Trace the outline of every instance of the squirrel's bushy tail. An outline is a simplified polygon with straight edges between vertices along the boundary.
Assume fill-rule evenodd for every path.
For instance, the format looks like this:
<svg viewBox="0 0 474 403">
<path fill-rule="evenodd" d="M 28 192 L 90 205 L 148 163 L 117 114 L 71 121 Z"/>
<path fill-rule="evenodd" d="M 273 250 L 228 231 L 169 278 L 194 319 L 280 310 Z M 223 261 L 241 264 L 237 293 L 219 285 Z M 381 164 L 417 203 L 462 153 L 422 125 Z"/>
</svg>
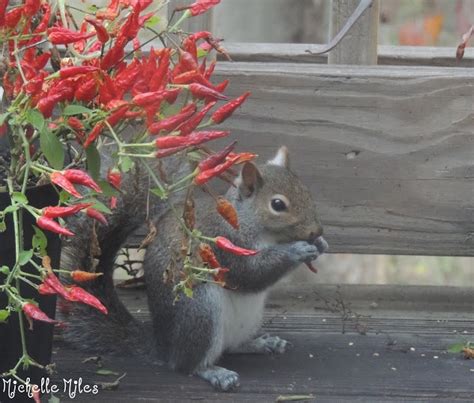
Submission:
<svg viewBox="0 0 474 403">
<path fill-rule="evenodd" d="M 59 305 L 58 311 L 61 318 L 66 324 L 63 334 L 65 340 L 94 353 L 118 353 L 122 355 L 131 354 L 152 357 L 157 357 L 153 353 L 156 348 L 152 335 L 151 327 L 133 317 L 118 297 L 113 281 L 114 264 L 117 254 L 130 235 L 144 224 L 148 218 L 157 218 L 166 211 L 168 205 L 148 193 L 150 185 L 148 176 L 144 169 L 134 168 L 122 181 L 122 194 L 118 197 L 117 206 L 107 218 L 109 224 L 105 226 L 85 217 L 75 217 L 67 223 L 76 235 L 63 242 L 61 261 L 61 268 L 67 270 L 78 269 L 93 272 L 103 273 L 103 275 L 85 287 L 107 307 L 109 312 L 106 316 L 92 308 L 78 303 Z M 177 158 L 171 160 L 161 168 L 169 177 L 189 172 L 189 167 Z"/>
</svg>

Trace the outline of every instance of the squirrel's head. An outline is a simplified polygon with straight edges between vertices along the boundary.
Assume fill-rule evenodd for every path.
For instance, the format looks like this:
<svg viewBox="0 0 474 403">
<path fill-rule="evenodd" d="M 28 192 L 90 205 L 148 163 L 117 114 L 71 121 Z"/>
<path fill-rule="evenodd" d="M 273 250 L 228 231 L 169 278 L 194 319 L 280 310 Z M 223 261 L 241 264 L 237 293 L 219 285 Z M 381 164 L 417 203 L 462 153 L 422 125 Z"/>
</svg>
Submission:
<svg viewBox="0 0 474 403">
<path fill-rule="evenodd" d="M 260 238 L 260 242 L 268 244 L 291 242 L 300 240 L 314 243 L 322 234 L 323 230 L 311 192 L 290 169 L 288 150 L 284 145 L 277 152 L 275 156 L 264 165 L 256 165 L 250 162 L 244 164 L 240 174 L 236 181 L 236 188 L 234 188 L 235 203 L 238 211 L 245 214 L 239 214 L 239 218 L 247 221 L 240 223 L 248 228 L 254 227 Z"/>
</svg>

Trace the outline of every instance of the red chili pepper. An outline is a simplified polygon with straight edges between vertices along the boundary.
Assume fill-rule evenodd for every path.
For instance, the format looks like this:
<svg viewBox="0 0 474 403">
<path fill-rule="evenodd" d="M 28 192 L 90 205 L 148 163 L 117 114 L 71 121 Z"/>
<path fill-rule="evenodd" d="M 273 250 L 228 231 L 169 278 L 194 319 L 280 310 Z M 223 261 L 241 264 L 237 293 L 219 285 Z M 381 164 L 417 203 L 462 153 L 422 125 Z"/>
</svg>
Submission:
<svg viewBox="0 0 474 403">
<path fill-rule="evenodd" d="M 194 182 L 198 185 L 202 185 L 210 180 L 215 177 L 220 175 L 230 168 L 230 167 L 236 163 L 237 157 L 226 160 L 226 161 L 218 165 L 213 168 L 201 172 L 194 178 Z"/>
<path fill-rule="evenodd" d="M 188 6 L 181 7 L 177 8 L 178 11 L 185 10 L 189 10 L 189 11 L 192 16 L 196 16 L 206 12 L 208 10 L 216 5 L 220 3 L 220 0 L 197 0 L 197 1 Z"/>
<path fill-rule="evenodd" d="M 203 107 L 204 108 L 189 119 L 189 120 L 180 127 L 180 134 L 181 136 L 185 136 L 192 132 L 195 128 L 196 129 L 201 122 L 204 118 L 208 111 L 213 108 L 216 102 L 214 101 L 215 102 L 211 102 Z"/>
<path fill-rule="evenodd" d="M 195 81 L 198 81 L 201 75 L 199 71 L 188 71 L 175 76 L 172 81 L 176 84 L 188 84 Z"/>
<path fill-rule="evenodd" d="M 220 285 L 225 286 L 225 280 L 226 282 L 225 274 L 230 271 L 228 268 L 217 268 L 215 273 L 213 275 L 213 279 L 218 283 L 220 283 Z"/>
<path fill-rule="evenodd" d="M 114 81 L 108 74 L 103 74 L 103 82 L 100 86 L 99 91 L 99 100 L 101 104 L 107 104 L 113 100 L 119 98 L 119 92 L 116 87 Z"/>
<path fill-rule="evenodd" d="M 33 17 L 39 10 L 41 6 L 41 1 L 39 0 L 26 0 L 24 6 L 24 11 L 25 15 L 29 17 Z"/>
<path fill-rule="evenodd" d="M 214 71 L 216 64 L 215 60 L 214 62 L 213 60 L 212 62 L 209 66 L 207 70 L 206 70 L 204 74 L 203 74 L 206 79 L 210 79 Z"/>
<path fill-rule="evenodd" d="M 191 53 L 184 51 L 180 48 L 179 51 L 180 57 L 179 64 L 181 71 L 194 71 L 199 70 L 199 67 L 196 60 Z"/>
<path fill-rule="evenodd" d="M 67 169 L 62 172 L 63 176 L 72 183 L 82 185 L 88 187 L 92 189 L 98 193 L 102 193 L 101 189 L 93 179 L 85 172 L 81 170 L 75 169 Z"/>
<path fill-rule="evenodd" d="M 181 91 L 181 88 L 173 88 L 175 89 L 166 90 L 164 96 L 165 101 L 170 104 L 173 104 L 176 100 L 178 96 Z"/>
<path fill-rule="evenodd" d="M 22 15 L 24 11 L 23 7 L 17 7 L 5 13 L 5 26 L 9 28 L 15 28 L 20 20 Z"/>
<path fill-rule="evenodd" d="M 105 55 L 102 59 L 101 64 L 101 68 L 104 70 L 108 70 L 120 61 L 124 56 L 124 48 L 127 42 L 127 39 L 123 37 L 119 37 L 115 43 L 112 47 Z"/>
<path fill-rule="evenodd" d="M 90 217 L 98 221 L 104 225 L 108 225 L 107 219 L 106 219 L 104 215 L 97 210 L 91 207 L 90 207 L 86 209 L 86 214 Z"/>
<path fill-rule="evenodd" d="M 59 71 L 59 77 L 62 79 L 73 77 L 78 75 L 83 74 L 94 72 L 99 70 L 98 67 L 92 66 L 71 66 L 69 67 L 65 67 L 60 70 Z"/>
<path fill-rule="evenodd" d="M 216 208 L 218 213 L 235 229 L 239 229 L 239 225 L 237 212 L 232 204 L 226 199 L 221 196 L 219 196 L 217 200 Z"/>
<path fill-rule="evenodd" d="M 26 316 L 31 319 L 44 322 L 53 324 L 58 323 L 58 322 L 50 318 L 38 307 L 32 303 L 25 303 L 22 305 L 22 309 Z"/>
<path fill-rule="evenodd" d="M 163 158 L 168 156 L 173 155 L 188 148 L 188 146 L 181 146 L 177 147 L 174 147 L 157 151 L 155 155 L 156 158 Z"/>
<path fill-rule="evenodd" d="M 57 277 L 52 271 L 51 269 L 47 267 L 48 271 L 48 273 L 44 279 L 43 280 L 44 287 L 43 288 L 45 292 L 49 292 L 52 290 L 56 293 L 63 297 L 63 298 L 68 299 L 68 293 L 67 291 Z"/>
<path fill-rule="evenodd" d="M 244 94 L 233 100 L 232 100 L 215 111 L 211 118 L 212 121 L 217 124 L 221 123 L 231 116 L 234 111 L 242 104 L 251 93 L 249 92 L 244 93 Z"/>
<path fill-rule="evenodd" d="M 139 106 L 143 107 L 160 102 L 164 99 L 165 91 L 156 91 L 152 92 L 147 92 L 139 94 L 133 97 L 132 102 Z"/>
<path fill-rule="evenodd" d="M 113 168 L 109 170 L 107 174 L 107 180 L 115 189 L 119 190 L 121 186 L 121 182 L 122 178 L 121 173 L 117 168 Z"/>
<path fill-rule="evenodd" d="M 117 206 L 117 197 L 113 196 L 110 199 L 110 209 L 115 209 Z"/>
<path fill-rule="evenodd" d="M 75 270 L 71 272 L 71 278 L 76 282 L 87 282 L 95 279 L 103 275 L 103 273 L 93 273 L 80 270 Z"/>
<path fill-rule="evenodd" d="M 43 84 L 45 75 L 45 73 L 41 73 L 35 77 L 31 79 L 25 84 L 23 88 L 26 94 L 33 96 L 39 93 L 42 89 Z"/>
<path fill-rule="evenodd" d="M 139 20 L 140 6 L 139 2 L 136 2 L 133 9 L 125 23 L 122 27 L 119 33 L 119 37 L 125 38 L 129 41 L 136 37 L 140 28 Z"/>
<path fill-rule="evenodd" d="M 96 78 L 91 78 L 81 83 L 76 90 L 74 95 L 77 101 L 88 102 L 92 101 L 95 97 L 97 93 L 97 82 Z"/>
<path fill-rule="evenodd" d="M 42 69 L 45 67 L 51 56 L 51 53 L 47 52 L 45 52 L 41 54 L 35 57 L 35 58 L 33 61 L 33 67 L 38 70 Z"/>
<path fill-rule="evenodd" d="M 215 90 L 198 83 L 191 83 L 193 84 L 189 84 L 189 89 L 192 94 L 196 97 L 202 99 L 200 98 L 205 98 L 218 99 L 225 100 L 229 99 L 228 97 Z"/>
<path fill-rule="evenodd" d="M 63 27 L 55 26 L 57 27 L 52 27 L 48 29 L 48 38 L 52 45 L 64 45 L 73 43 L 90 38 L 90 37 L 94 36 L 94 32 L 88 33 L 82 33 L 73 31 Z"/>
<path fill-rule="evenodd" d="M 83 131 L 84 129 L 83 123 L 77 118 L 75 117 L 69 117 L 67 121 L 68 124 L 73 130 L 78 131 Z"/>
<path fill-rule="evenodd" d="M 0 0 L 0 27 L 3 27 L 5 24 L 5 18 L 6 8 L 8 5 L 8 0 Z"/>
<path fill-rule="evenodd" d="M 85 141 L 83 145 L 84 148 L 86 148 L 96 140 L 104 129 L 104 123 L 102 122 L 98 122 L 94 127 Z"/>
<path fill-rule="evenodd" d="M 63 227 L 52 219 L 45 216 L 42 216 L 38 217 L 36 222 L 38 226 L 42 229 L 57 233 L 61 235 L 70 236 L 74 236 L 75 234 L 66 228 Z"/>
<path fill-rule="evenodd" d="M 152 134 L 157 134 L 163 130 L 168 131 L 172 131 L 194 114 L 196 110 L 196 106 L 193 102 L 182 109 L 179 113 L 175 115 L 162 120 L 158 122 L 154 123 L 148 127 L 148 131 Z"/>
<path fill-rule="evenodd" d="M 216 239 L 215 237 L 216 246 L 225 251 L 241 256 L 250 256 L 255 255 L 260 252 L 257 250 L 252 250 L 239 247 L 235 245 L 228 239 L 224 237 L 220 236 L 219 235 Z"/>
<path fill-rule="evenodd" d="M 258 155 L 253 153 L 247 152 L 243 152 L 245 153 L 240 153 L 236 154 L 232 153 L 229 154 L 229 158 L 234 160 L 235 162 L 233 163 L 237 164 L 240 164 L 244 162 L 250 161 L 256 158 Z"/>
<path fill-rule="evenodd" d="M 89 305 L 97 309 L 106 315 L 108 313 L 107 309 L 98 299 L 88 292 L 81 288 L 76 286 L 72 286 L 67 288 L 68 294 L 68 300 L 71 301 L 81 302 L 85 304 Z"/>
<path fill-rule="evenodd" d="M 118 109 L 111 113 L 111 114 L 106 120 L 109 124 L 109 125 L 113 127 L 122 120 L 125 116 L 129 108 L 129 106 L 128 105 L 124 105 Z"/>
<path fill-rule="evenodd" d="M 221 266 L 216 257 L 210 245 L 203 243 L 202 242 L 199 246 L 199 254 L 203 262 L 208 264 L 211 268 L 217 268 L 221 267 Z"/>
<path fill-rule="evenodd" d="M 110 38 L 108 33 L 107 30 L 102 23 L 91 17 L 87 15 L 84 19 L 95 28 L 97 37 L 98 40 L 103 44 L 107 43 L 109 39 Z"/>
<path fill-rule="evenodd" d="M 55 93 L 57 94 L 50 95 L 40 99 L 37 104 L 36 107 L 43 115 L 45 118 L 49 118 L 52 114 L 55 106 L 61 99 L 63 95 L 60 93 Z"/>
<path fill-rule="evenodd" d="M 64 207 L 56 207 L 50 206 L 42 209 L 42 215 L 49 218 L 65 217 L 73 215 L 83 209 L 90 207 L 92 205 L 89 203 L 81 203 L 75 205 Z"/>
<path fill-rule="evenodd" d="M 168 51 L 164 52 L 160 60 L 158 67 L 151 77 L 149 87 L 151 91 L 155 91 L 161 89 L 161 88 L 165 82 L 166 77 L 168 73 L 170 62 L 170 54 L 171 50 L 166 50 Z"/>
<path fill-rule="evenodd" d="M 155 141 L 156 146 L 160 149 L 165 149 L 174 147 L 185 146 L 193 146 L 229 135 L 230 131 L 204 131 L 200 132 L 194 132 L 188 136 L 183 137 L 181 136 L 166 136 L 157 138 Z"/>
<path fill-rule="evenodd" d="M 34 33 L 41 33 L 47 30 L 51 16 L 51 8 L 49 4 L 45 2 L 41 5 L 43 15 L 41 19 L 41 20 L 34 30 Z"/>
<path fill-rule="evenodd" d="M 39 285 L 37 290 L 39 294 L 44 295 L 55 295 L 56 293 L 56 291 L 47 284 L 45 283 L 43 283 Z"/>
<path fill-rule="evenodd" d="M 225 161 L 226 157 L 232 152 L 236 145 L 237 141 L 235 141 L 229 145 L 219 152 L 212 154 L 200 162 L 198 165 L 199 170 L 202 172 L 213 168 Z"/>
<path fill-rule="evenodd" d="M 51 182 L 59 186 L 65 190 L 67 192 L 77 198 L 82 198 L 82 195 L 77 191 L 72 183 L 60 172 L 52 172 L 54 173 L 50 174 L 50 178 Z"/>
<path fill-rule="evenodd" d="M 118 73 L 114 79 L 115 85 L 118 88 L 124 93 L 126 91 L 130 89 L 140 74 L 141 70 L 141 65 L 135 58 L 125 69 Z"/>
</svg>

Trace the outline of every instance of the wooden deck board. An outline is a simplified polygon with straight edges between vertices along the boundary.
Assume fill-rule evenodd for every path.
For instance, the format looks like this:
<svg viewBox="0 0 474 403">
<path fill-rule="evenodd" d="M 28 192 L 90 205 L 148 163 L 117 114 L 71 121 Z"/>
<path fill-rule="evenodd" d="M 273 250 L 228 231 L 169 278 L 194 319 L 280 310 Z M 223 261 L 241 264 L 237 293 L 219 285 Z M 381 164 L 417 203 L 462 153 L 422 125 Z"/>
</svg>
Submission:
<svg viewBox="0 0 474 403">
<path fill-rule="evenodd" d="M 440 290 L 439 297 L 444 298 L 445 304 L 433 304 L 429 301 L 438 294 L 434 288 L 429 292 L 419 292 L 420 300 L 400 301 L 398 305 L 389 300 L 398 294 L 386 288 L 386 299 L 380 297 L 385 291 L 379 287 L 354 287 L 360 291 L 353 293 L 349 287 L 338 289 L 334 287 L 322 287 L 314 293 L 303 290 L 282 292 L 270 300 L 263 330 L 287 339 L 294 345 L 282 356 L 230 355 L 223 358 L 221 365 L 241 373 L 241 387 L 236 393 L 217 394 L 205 383 L 193 377 L 176 374 L 159 365 L 151 366 L 123 357 L 103 357 L 104 367 L 119 373 L 128 373 L 116 391 L 101 391 L 97 396 L 82 396 L 73 401 L 102 402 L 181 402 L 197 400 L 206 401 L 273 402 L 279 395 L 314 395 L 317 402 L 332 401 L 394 402 L 403 401 L 455 402 L 472 401 L 474 394 L 474 361 L 464 360 L 460 354 L 447 353 L 447 346 L 474 337 L 474 324 L 469 290 L 457 293 L 453 298 L 448 298 Z M 80 364 L 89 354 L 72 349 L 60 341 L 56 346 L 54 357 L 59 377 L 83 378 L 85 382 L 112 381 L 116 376 L 97 376 L 95 364 Z M 346 333 L 342 334 L 341 312 L 327 312 L 325 301 L 330 303 L 340 299 L 356 314 L 362 315 L 359 319 L 346 321 Z M 128 291 L 123 293 L 130 308 L 142 318 L 148 314 L 143 292 Z M 356 332 L 356 323 L 368 333 L 364 336 Z M 63 395 L 60 402 L 70 401 Z"/>
</svg>

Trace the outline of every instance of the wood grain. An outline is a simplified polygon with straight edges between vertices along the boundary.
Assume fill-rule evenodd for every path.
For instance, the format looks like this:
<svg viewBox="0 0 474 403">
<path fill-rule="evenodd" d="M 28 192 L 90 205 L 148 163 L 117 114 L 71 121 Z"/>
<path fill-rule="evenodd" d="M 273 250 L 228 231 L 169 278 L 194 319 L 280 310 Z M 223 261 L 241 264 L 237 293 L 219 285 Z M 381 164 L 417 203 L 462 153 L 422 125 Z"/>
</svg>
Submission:
<svg viewBox="0 0 474 403">
<path fill-rule="evenodd" d="M 377 51 L 379 16 L 379 0 L 372 0 L 372 4 L 361 16 L 348 32 L 339 44 L 334 49 L 329 52 L 328 59 L 329 64 L 373 65 L 377 65 Z M 359 15 L 355 12 L 363 5 L 361 0 L 332 0 L 331 5 L 331 17 L 330 32 L 331 38 L 336 37 L 353 15 Z"/>
<path fill-rule="evenodd" d="M 241 385 L 238 391 L 231 393 L 216 393 L 205 383 L 196 378 L 174 373 L 159 365 L 151 365 L 135 358 L 102 356 L 102 361 L 105 369 L 127 374 L 116 391 L 100 391 L 98 395 L 80 395 L 77 400 L 91 402 L 185 402 L 198 400 L 208 402 L 274 402 L 278 395 L 301 395 L 314 394 L 316 402 L 407 402 L 472 402 L 472 361 L 463 359 L 462 354 L 448 354 L 447 347 L 468 337 L 474 330 L 472 319 L 472 308 L 459 309 L 458 299 L 463 302 L 470 291 L 453 290 L 451 296 L 445 289 L 441 291 L 435 287 L 408 287 L 409 293 L 399 287 L 357 286 L 343 287 L 339 294 L 353 311 L 367 316 L 359 320 L 359 324 L 365 326 L 366 336 L 355 331 L 356 321 L 346 323 L 346 333 L 342 334 L 341 313 L 331 313 L 324 309 L 324 304 L 314 295 L 316 291 L 331 300 L 337 296 L 337 287 L 317 286 L 310 291 L 300 290 L 270 297 L 263 331 L 285 338 L 293 344 L 284 355 L 228 355 L 220 362 L 224 367 L 237 371 L 241 377 Z M 54 360 L 57 364 L 54 381 L 62 382 L 62 378 L 83 378 L 85 383 L 112 381 L 118 376 L 98 376 L 96 365 L 80 363 L 91 354 L 74 350 L 60 341 L 56 346 Z M 147 310 L 145 293 L 120 291 L 130 310 L 139 311 L 141 320 Z M 420 302 L 424 304 L 424 295 L 434 295 L 438 292 L 449 297 L 443 306 L 431 305 L 429 312 L 417 310 Z M 402 293 L 411 298 L 412 308 L 394 308 L 391 299 Z M 60 393 L 61 401 L 75 401 Z M 370 308 L 370 302 L 378 302 L 378 308 Z"/>
<path fill-rule="evenodd" d="M 315 194 L 332 252 L 445 255 L 474 256 L 474 147 L 473 118 L 474 70 L 458 68 L 404 67 L 362 67 L 269 63 L 222 63 L 216 74 L 216 80 L 231 79 L 230 95 L 236 95 L 250 89 L 253 95 L 237 114 L 224 124 L 240 141 L 240 147 L 258 152 L 263 160 L 271 155 L 280 143 L 290 147 L 294 168 Z"/>
<path fill-rule="evenodd" d="M 323 45 L 311 44 L 266 43 L 249 43 L 225 42 L 224 45 L 234 61 L 247 62 L 296 63 L 310 63 L 327 64 L 327 54 L 319 55 L 313 55 L 309 52 L 318 53 L 321 49 Z M 437 66 L 450 67 L 474 67 L 474 48 L 467 48 L 463 59 L 458 62 L 455 57 L 456 49 L 451 47 L 430 47 L 408 46 L 398 46 L 378 45 L 378 65 L 385 65 Z"/>
</svg>

